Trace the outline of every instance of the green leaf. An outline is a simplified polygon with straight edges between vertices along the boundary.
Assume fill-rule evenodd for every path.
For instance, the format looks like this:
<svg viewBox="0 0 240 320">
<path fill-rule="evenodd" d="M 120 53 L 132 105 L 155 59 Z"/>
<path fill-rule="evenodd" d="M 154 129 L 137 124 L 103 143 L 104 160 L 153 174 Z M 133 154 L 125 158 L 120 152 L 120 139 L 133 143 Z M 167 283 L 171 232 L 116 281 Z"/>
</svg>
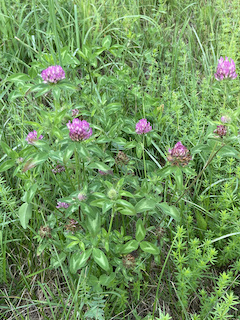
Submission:
<svg viewBox="0 0 240 320">
<path fill-rule="evenodd" d="M 104 201 L 102 208 L 102 212 L 105 213 L 112 208 L 112 202 L 108 200 Z"/>
<path fill-rule="evenodd" d="M 194 169 L 192 169 L 187 166 L 186 167 L 182 167 L 182 171 L 187 175 L 192 176 L 196 176 L 197 175 Z"/>
<path fill-rule="evenodd" d="M 240 154 L 235 148 L 234 148 L 230 146 L 225 146 L 218 152 L 218 156 L 227 157 L 231 157 L 238 158 L 239 160 Z"/>
<path fill-rule="evenodd" d="M 94 163 L 90 163 L 88 166 L 88 169 L 97 169 L 102 171 L 106 171 L 111 170 L 111 168 L 105 164 L 100 162 L 92 162 Z"/>
<path fill-rule="evenodd" d="M 176 167 L 174 173 L 176 183 L 177 187 L 178 190 L 181 191 L 183 190 L 183 177 L 182 170 L 178 167 Z"/>
<path fill-rule="evenodd" d="M 158 203 L 158 207 L 166 214 L 170 216 L 177 221 L 180 221 L 180 214 L 178 210 L 175 206 L 170 206 L 165 202 L 161 202 L 163 203 Z"/>
<path fill-rule="evenodd" d="M 143 148 L 141 144 L 137 144 L 136 147 L 136 152 L 137 156 L 139 159 L 142 158 L 143 150 Z"/>
<path fill-rule="evenodd" d="M 144 227 L 143 221 L 140 219 L 139 218 L 136 224 L 136 236 L 135 236 L 137 241 L 140 242 L 145 238 L 146 233 L 146 229 Z"/>
<path fill-rule="evenodd" d="M 105 108 L 106 112 L 107 117 L 108 116 L 112 115 L 112 114 L 117 112 L 121 112 L 122 106 L 123 105 L 119 102 L 116 102 L 108 104 Z"/>
<path fill-rule="evenodd" d="M 70 271 L 73 275 L 74 274 L 85 265 L 90 256 L 92 252 L 92 250 L 91 248 L 81 253 L 80 252 L 76 252 L 71 256 L 70 263 Z"/>
<path fill-rule="evenodd" d="M 79 90 L 77 89 L 79 88 L 70 82 L 66 80 L 63 80 L 59 82 L 56 85 L 56 87 L 66 90 L 73 91 Z"/>
<path fill-rule="evenodd" d="M 107 200 L 105 197 L 104 199 L 102 198 L 100 199 L 98 199 L 91 201 L 90 205 L 93 206 L 100 208 L 103 208 L 105 201 L 107 201 Z"/>
<path fill-rule="evenodd" d="M 32 214 L 32 205 L 27 203 L 23 203 L 19 209 L 19 216 L 20 222 L 23 228 L 26 229 L 28 225 L 30 218 L 31 220 Z"/>
<path fill-rule="evenodd" d="M 90 155 L 86 147 L 80 142 L 77 145 L 77 143 L 75 144 L 77 152 L 78 153 L 80 157 L 89 158 L 90 156 Z"/>
<path fill-rule="evenodd" d="M 104 47 L 108 49 L 110 48 L 112 40 L 110 35 L 108 35 L 104 37 L 102 41 L 102 47 Z"/>
<path fill-rule="evenodd" d="M 38 152 L 36 156 L 34 158 L 34 162 L 33 160 L 34 166 L 44 163 L 48 158 L 48 153 L 44 152 Z"/>
<path fill-rule="evenodd" d="M 192 148 L 190 151 L 191 155 L 193 155 L 201 152 L 204 151 L 210 152 L 211 150 L 210 146 L 206 144 L 199 144 L 201 145 L 197 145 L 197 146 Z"/>
<path fill-rule="evenodd" d="M 73 241 L 66 246 L 66 250 L 67 249 L 71 248 L 79 244 L 79 240 L 75 240 L 77 241 Z"/>
<path fill-rule="evenodd" d="M 95 212 L 95 216 L 93 217 L 89 215 L 87 218 L 88 221 L 87 225 L 88 229 L 91 234 L 91 235 L 95 237 L 99 232 L 101 228 L 101 220 L 100 216 L 98 212 Z"/>
<path fill-rule="evenodd" d="M 7 160 L 1 164 L 0 167 L 0 172 L 3 172 L 11 168 L 15 165 L 15 161 L 13 160 Z"/>
<path fill-rule="evenodd" d="M 27 74 L 21 73 L 18 73 L 14 74 L 8 77 L 7 80 L 8 81 L 14 82 L 23 81 L 29 81 L 30 79 L 30 78 Z"/>
<path fill-rule="evenodd" d="M 25 192 L 22 198 L 22 202 L 23 201 L 27 203 L 30 203 L 32 200 L 38 188 L 38 184 L 36 183 L 34 184 L 33 184 L 29 190 Z"/>
<path fill-rule="evenodd" d="M 140 244 L 141 249 L 145 252 L 155 255 L 159 254 L 160 252 L 159 248 L 155 245 L 147 241 L 142 241 Z"/>
<path fill-rule="evenodd" d="M 14 160 L 18 158 L 19 157 L 18 153 L 10 148 L 5 142 L 1 141 L 0 144 L 4 152 L 5 153 L 11 158 Z"/>
<path fill-rule="evenodd" d="M 108 260 L 106 256 L 103 252 L 103 251 L 97 248 L 93 248 L 92 255 L 94 260 L 100 267 L 106 271 L 110 270 L 109 269 L 109 265 Z"/>
<path fill-rule="evenodd" d="M 37 248 L 37 256 L 40 256 L 41 254 L 45 249 L 48 245 L 48 242 L 44 242 L 40 244 L 39 245 Z"/>
<path fill-rule="evenodd" d="M 127 254 L 133 251 L 137 250 L 137 249 L 139 245 L 137 241 L 135 240 L 131 240 L 129 241 L 123 245 L 120 253 L 123 254 Z"/>
<path fill-rule="evenodd" d="M 33 86 L 32 85 L 31 92 L 36 92 L 38 93 L 34 96 L 37 97 L 43 95 L 49 91 L 51 90 L 51 86 L 50 85 L 45 83 L 40 83 L 42 84 L 38 84 Z"/>
<path fill-rule="evenodd" d="M 136 204 L 135 209 L 137 213 L 139 213 L 152 210 L 155 208 L 156 202 L 154 200 L 148 199 L 142 199 Z"/>
<path fill-rule="evenodd" d="M 164 168 L 159 170 L 158 172 L 158 176 L 163 179 L 167 177 L 173 173 L 175 169 L 173 166 L 166 166 L 168 167 L 164 167 Z"/>
<path fill-rule="evenodd" d="M 52 257 L 51 260 L 51 266 L 55 268 L 57 268 L 62 265 L 62 264 L 66 258 L 66 254 L 63 252 L 61 252 L 57 257 L 57 255 Z"/>
<path fill-rule="evenodd" d="M 63 161 L 66 162 L 70 159 L 73 154 L 74 150 L 75 150 L 75 146 L 74 143 L 69 143 L 66 149 L 64 149 L 63 154 Z"/>
<path fill-rule="evenodd" d="M 136 211 L 133 205 L 129 202 L 123 199 L 118 199 L 116 202 L 118 205 L 117 209 L 121 214 L 126 215 L 136 215 Z"/>
<path fill-rule="evenodd" d="M 111 285 L 111 282 L 115 279 L 116 275 L 115 271 L 114 273 L 113 271 L 110 275 L 102 274 L 99 279 L 99 280 L 101 284 L 102 285 L 107 286 Z"/>
<path fill-rule="evenodd" d="M 200 212 L 196 212 L 196 216 L 197 224 L 198 227 L 203 230 L 207 230 L 207 223 L 203 216 Z"/>
<path fill-rule="evenodd" d="M 131 149 L 136 147 L 137 143 L 136 141 L 131 141 L 127 143 L 126 143 L 124 147 L 126 149 Z"/>
</svg>

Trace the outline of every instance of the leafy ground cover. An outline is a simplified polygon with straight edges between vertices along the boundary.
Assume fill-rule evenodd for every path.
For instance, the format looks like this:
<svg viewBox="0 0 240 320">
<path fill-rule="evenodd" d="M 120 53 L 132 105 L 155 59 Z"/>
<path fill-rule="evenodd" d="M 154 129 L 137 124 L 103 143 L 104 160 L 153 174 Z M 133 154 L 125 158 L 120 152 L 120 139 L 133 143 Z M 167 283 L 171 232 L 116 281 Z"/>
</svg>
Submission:
<svg viewBox="0 0 240 320">
<path fill-rule="evenodd" d="M 1 109 L 0 150 L 0 319 L 97 319 L 176 320 L 240 319 L 239 274 L 240 269 L 239 156 L 239 30 L 239 1 L 139 0 L 118 1 L 114 0 L 70 1 L 44 0 L 20 1 L 2 0 L 0 8 L 1 19 L 0 72 L 1 83 L 0 100 Z"/>
</svg>

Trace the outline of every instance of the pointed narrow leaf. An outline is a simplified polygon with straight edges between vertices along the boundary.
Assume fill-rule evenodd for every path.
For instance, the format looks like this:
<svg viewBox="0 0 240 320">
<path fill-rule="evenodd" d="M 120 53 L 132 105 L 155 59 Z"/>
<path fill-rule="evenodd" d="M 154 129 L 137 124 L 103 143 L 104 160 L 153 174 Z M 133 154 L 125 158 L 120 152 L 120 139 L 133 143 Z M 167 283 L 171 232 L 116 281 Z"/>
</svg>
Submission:
<svg viewBox="0 0 240 320">
<path fill-rule="evenodd" d="M 93 217 L 89 215 L 87 221 L 88 219 L 88 223 L 87 226 L 89 231 L 92 236 L 96 236 L 100 230 L 101 226 L 101 220 L 100 216 L 98 212 L 96 212 L 94 217 Z"/>
<path fill-rule="evenodd" d="M 88 165 L 88 169 L 97 169 L 102 171 L 106 171 L 111 170 L 111 168 L 105 164 L 103 163 L 98 162 L 94 162 Z"/>
<path fill-rule="evenodd" d="M 142 241 L 140 244 L 141 249 L 145 252 L 155 255 L 159 254 L 159 252 L 160 252 L 158 247 L 155 245 L 147 241 Z"/>
<path fill-rule="evenodd" d="M 176 170 L 174 172 L 175 180 L 177 185 L 177 189 L 180 191 L 184 190 L 183 189 L 183 177 L 182 170 L 178 167 L 176 167 Z"/>
<path fill-rule="evenodd" d="M 144 228 L 143 221 L 140 219 L 139 218 L 136 224 L 136 239 L 139 243 L 140 242 L 145 238 L 146 233 L 146 229 Z"/>
<path fill-rule="evenodd" d="M 93 248 L 93 250 L 92 255 L 94 260 L 100 267 L 106 271 L 110 270 L 109 269 L 109 265 L 108 260 L 106 256 L 103 252 L 103 251 L 97 248 Z"/>
<path fill-rule="evenodd" d="M 135 209 L 137 213 L 139 213 L 152 210 L 155 208 L 156 202 L 154 200 L 148 199 L 142 199 L 136 204 Z"/>
<path fill-rule="evenodd" d="M 0 167 L 0 172 L 3 172 L 11 168 L 16 164 L 15 161 L 16 160 L 7 160 L 1 164 Z"/>
<path fill-rule="evenodd" d="M 136 240 L 131 240 L 129 241 L 123 245 L 121 252 L 121 254 L 127 254 L 133 251 L 137 250 L 139 244 L 138 243 Z"/>
<path fill-rule="evenodd" d="M 92 252 L 92 249 L 89 249 L 81 253 L 79 252 L 75 252 L 72 256 L 70 260 L 70 272 L 74 274 L 80 269 L 83 267 L 89 258 Z"/>
<path fill-rule="evenodd" d="M 164 213 L 170 216 L 176 220 L 176 221 L 180 221 L 180 214 L 178 210 L 175 206 L 170 206 L 165 202 L 161 202 L 163 203 L 159 203 L 158 206 Z"/>
</svg>

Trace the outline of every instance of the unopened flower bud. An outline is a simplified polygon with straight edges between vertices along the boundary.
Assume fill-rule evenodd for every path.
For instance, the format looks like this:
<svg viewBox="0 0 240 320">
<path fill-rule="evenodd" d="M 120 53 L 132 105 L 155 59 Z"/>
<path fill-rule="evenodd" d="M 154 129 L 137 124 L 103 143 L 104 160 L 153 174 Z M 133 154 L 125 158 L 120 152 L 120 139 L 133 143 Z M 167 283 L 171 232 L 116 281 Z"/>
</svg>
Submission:
<svg viewBox="0 0 240 320">
<path fill-rule="evenodd" d="M 112 200 L 116 200 L 118 196 L 118 194 L 117 190 L 116 190 L 113 188 L 109 190 L 107 194 L 108 197 Z"/>
</svg>

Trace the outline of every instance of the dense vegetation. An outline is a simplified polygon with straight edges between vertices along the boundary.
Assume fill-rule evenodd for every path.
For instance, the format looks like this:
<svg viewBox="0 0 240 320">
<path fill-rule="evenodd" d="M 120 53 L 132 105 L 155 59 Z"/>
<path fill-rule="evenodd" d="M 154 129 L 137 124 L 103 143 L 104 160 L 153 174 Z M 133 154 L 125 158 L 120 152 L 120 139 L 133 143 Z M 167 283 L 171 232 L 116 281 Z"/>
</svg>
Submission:
<svg viewBox="0 0 240 320">
<path fill-rule="evenodd" d="M 63 319 L 210 320 L 240 319 L 240 299 L 239 280 L 240 264 L 239 141 L 239 76 L 217 81 L 215 75 L 220 57 L 232 59 L 239 75 L 240 55 L 239 0 L 207 0 L 74 0 L 1 0 L 0 5 L 0 53 L 1 105 L 0 150 L 0 319 Z M 60 65 L 66 76 L 55 83 L 46 82 L 42 71 L 54 65 Z"/>
</svg>

